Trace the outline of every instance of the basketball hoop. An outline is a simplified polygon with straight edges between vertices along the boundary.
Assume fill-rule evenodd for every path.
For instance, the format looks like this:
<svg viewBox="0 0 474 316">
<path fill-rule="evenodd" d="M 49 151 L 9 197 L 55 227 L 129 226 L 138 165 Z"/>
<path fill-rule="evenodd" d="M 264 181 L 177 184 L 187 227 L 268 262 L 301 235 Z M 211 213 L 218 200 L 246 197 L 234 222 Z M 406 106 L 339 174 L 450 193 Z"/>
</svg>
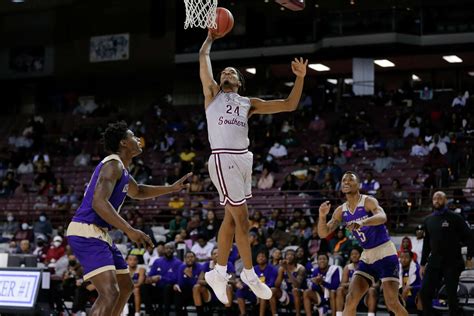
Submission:
<svg viewBox="0 0 474 316">
<path fill-rule="evenodd" d="M 184 0 L 186 12 L 186 18 L 184 26 L 185 29 L 190 28 L 197 27 L 204 28 L 217 28 L 216 17 L 217 0 Z"/>
</svg>

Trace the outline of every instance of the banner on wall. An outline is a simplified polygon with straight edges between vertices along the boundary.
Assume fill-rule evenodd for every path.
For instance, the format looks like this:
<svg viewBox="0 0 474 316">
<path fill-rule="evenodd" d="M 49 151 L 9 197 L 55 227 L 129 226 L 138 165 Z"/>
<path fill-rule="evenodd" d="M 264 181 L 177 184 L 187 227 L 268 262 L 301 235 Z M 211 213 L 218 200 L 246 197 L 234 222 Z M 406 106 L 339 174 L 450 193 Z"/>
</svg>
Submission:
<svg viewBox="0 0 474 316">
<path fill-rule="evenodd" d="M 99 36 L 91 37 L 90 42 L 90 62 L 101 62 L 112 61 L 129 60 L 129 33 L 124 33 L 122 34 L 118 34 Z"/>
</svg>

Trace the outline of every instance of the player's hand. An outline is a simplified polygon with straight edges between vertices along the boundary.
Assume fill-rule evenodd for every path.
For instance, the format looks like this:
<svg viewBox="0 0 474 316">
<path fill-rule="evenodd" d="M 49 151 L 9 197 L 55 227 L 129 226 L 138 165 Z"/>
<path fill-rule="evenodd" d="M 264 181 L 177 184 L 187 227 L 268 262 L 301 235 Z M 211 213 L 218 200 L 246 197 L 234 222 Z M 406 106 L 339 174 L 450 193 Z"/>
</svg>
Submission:
<svg viewBox="0 0 474 316">
<path fill-rule="evenodd" d="M 149 246 L 154 247 L 154 245 L 150 237 L 146 234 L 140 230 L 134 229 L 132 228 L 128 233 L 127 231 L 127 236 L 135 243 L 137 244 L 138 248 L 146 248 L 146 246 Z"/>
<path fill-rule="evenodd" d="M 171 188 L 172 192 L 179 192 L 184 189 L 188 189 L 190 187 L 190 183 L 183 183 L 190 178 L 193 174 L 194 173 L 190 172 L 177 181 L 171 185 Z"/>
<path fill-rule="evenodd" d="M 288 269 L 288 261 L 285 259 L 281 261 L 281 266 L 286 272 Z"/>
<path fill-rule="evenodd" d="M 307 66 L 308 64 L 308 60 L 306 59 L 305 61 L 301 56 L 298 60 L 298 58 L 293 59 L 295 60 L 291 62 L 291 67 L 294 74 L 298 77 L 305 77 L 306 73 Z"/>
<path fill-rule="evenodd" d="M 219 35 L 213 32 L 213 29 L 208 29 L 208 39 L 209 39 L 213 41 L 220 38 L 224 37 L 224 35 Z"/>
<path fill-rule="evenodd" d="M 327 202 L 322 203 L 319 208 L 319 216 L 327 216 L 331 208 L 331 205 L 329 201 L 325 201 Z"/>
<path fill-rule="evenodd" d="M 361 222 L 354 222 L 350 224 L 351 225 L 346 226 L 347 229 L 351 231 L 359 229 L 363 226 Z"/>
</svg>

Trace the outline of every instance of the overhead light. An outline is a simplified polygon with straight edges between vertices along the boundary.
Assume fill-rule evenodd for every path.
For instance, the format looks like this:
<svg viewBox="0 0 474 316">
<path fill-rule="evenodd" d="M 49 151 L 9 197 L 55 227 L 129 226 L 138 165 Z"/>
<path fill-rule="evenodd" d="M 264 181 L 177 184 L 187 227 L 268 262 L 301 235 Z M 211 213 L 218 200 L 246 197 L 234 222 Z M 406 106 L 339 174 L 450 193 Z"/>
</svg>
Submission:
<svg viewBox="0 0 474 316">
<path fill-rule="evenodd" d="M 448 56 L 443 56 L 443 59 L 450 63 L 461 63 L 462 61 L 462 59 L 455 55 L 446 55 Z"/>
<path fill-rule="evenodd" d="M 256 68 L 246 68 L 246 70 L 245 68 L 246 72 L 250 73 L 254 75 L 256 74 Z"/>
<path fill-rule="evenodd" d="M 294 82 L 290 81 L 289 82 L 285 82 L 284 85 L 288 87 L 293 87 L 294 86 Z"/>
<path fill-rule="evenodd" d="M 309 64 L 309 68 L 313 69 L 313 70 L 321 72 L 324 71 L 328 71 L 331 69 L 325 65 L 321 64 Z"/>
<path fill-rule="evenodd" d="M 25 2 L 25 0 L 11 0 L 12 3 L 21 3 Z"/>
<path fill-rule="evenodd" d="M 419 78 L 416 74 L 412 74 L 411 79 L 412 77 L 412 81 L 421 81 L 420 76 Z"/>
<path fill-rule="evenodd" d="M 374 60 L 374 63 L 381 67 L 385 68 L 388 67 L 394 67 L 395 65 L 394 63 L 386 59 L 383 59 L 379 60 Z"/>
<path fill-rule="evenodd" d="M 327 82 L 335 85 L 337 84 L 337 79 L 327 79 Z"/>
<path fill-rule="evenodd" d="M 344 78 L 344 83 L 348 85 L 352 85 L 353 83 L 353 79 L 351 78 L 346 78 L 345 80 Z"/>
<path fill-rule="evenodd" d="M 470 76 L 473 76 L 474 78 L 474 71 L 470 71 L 472 72 L 468 72 L 469 77 Z"/>
</svg>

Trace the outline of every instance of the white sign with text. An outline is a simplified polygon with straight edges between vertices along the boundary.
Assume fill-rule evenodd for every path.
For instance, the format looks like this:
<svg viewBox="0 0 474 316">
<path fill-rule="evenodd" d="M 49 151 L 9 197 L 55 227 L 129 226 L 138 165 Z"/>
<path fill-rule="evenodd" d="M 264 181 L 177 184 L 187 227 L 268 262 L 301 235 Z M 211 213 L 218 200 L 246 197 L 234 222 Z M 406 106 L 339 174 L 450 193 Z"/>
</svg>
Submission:
<svg viewBox="0 0 474 316">
<path fill-rule="evenodd" d="M 41 275 L 41 271 L 22 271 L 18 270 L 14 271 L 8 271 L 2 270 L 0 273 L 0 307 L 24 307 L 26 308 L 31 307 L 35 304 Z"/>
</svg>

